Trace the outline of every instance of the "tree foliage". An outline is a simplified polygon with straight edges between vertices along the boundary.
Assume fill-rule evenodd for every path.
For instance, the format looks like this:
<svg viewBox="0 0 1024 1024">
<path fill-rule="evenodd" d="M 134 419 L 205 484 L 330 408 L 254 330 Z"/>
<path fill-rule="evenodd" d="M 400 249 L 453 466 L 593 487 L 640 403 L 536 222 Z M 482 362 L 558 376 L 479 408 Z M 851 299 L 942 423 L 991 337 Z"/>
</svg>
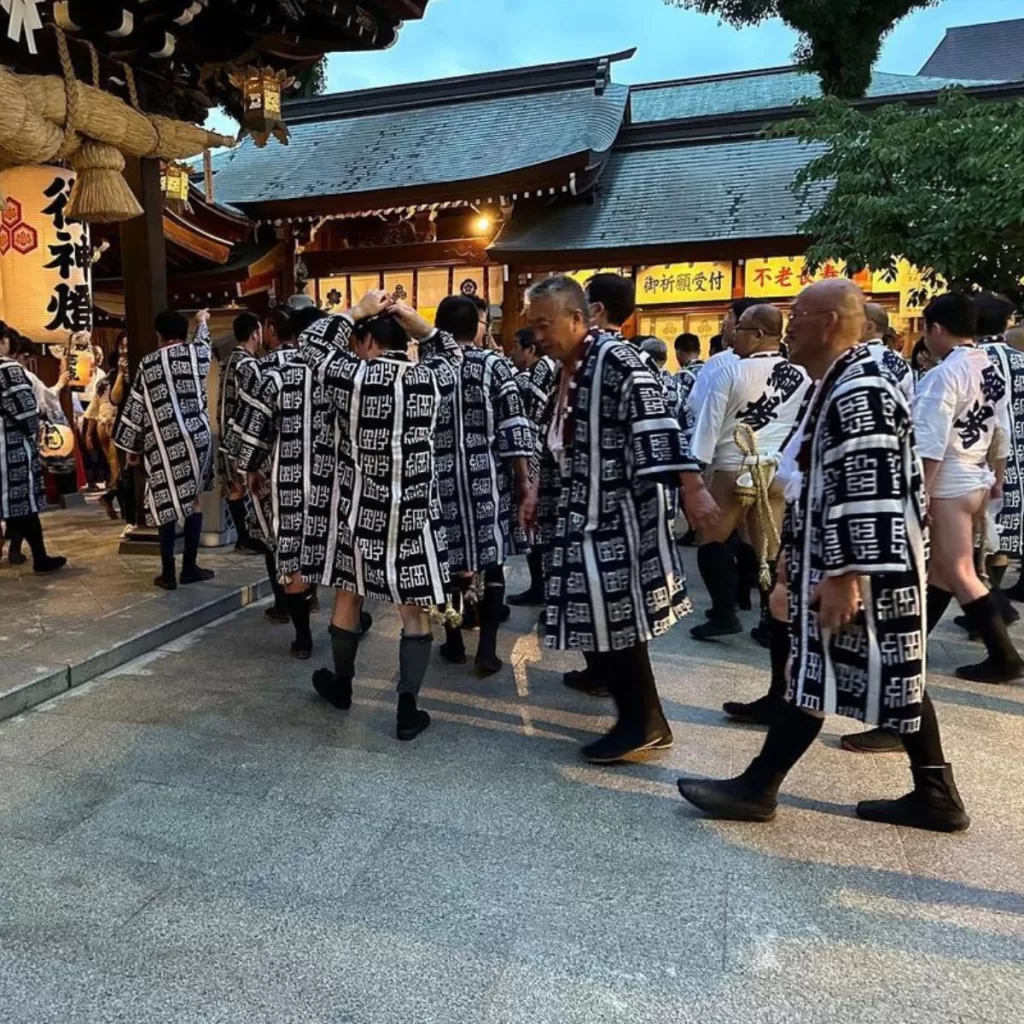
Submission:
<svg viewBox="0 0 1024 1024">
<path fill-rule="evenodd" d="M 933 287 L 943 281 L 953 289 L 989 288 L 1021 299 L 1021 280 L 1024 275 L 1024 102 L 998 103 L 979 101 L 956 89 L 943 91 L 936 106 L 916 108 L 892 104 L 867 113 L 833 97 L 805 102 L 809 116 L 774 128 L 770 134 L 792 136 L 816 148 L 816 154 L 793 181 L 792 190 L 816 208 L 800 228 L 814 240 L 806 255 L 813 268 L 832 258 L 845 261 L 854 273 L 866 267 L 894 274 L 900 256 L 928 272 Z"/>
<path fill-rule="evenodd" d="M 824 94 L 850 98 L 864 97 L 870 84 L 872 69 L 878 58 L 883 39 L 899 21 L 914 10 L 933 6 L 940 0 L 666 0 L 669 4 L 717 16 L 734 27 L 752 26 L 777 17 L 801 35 L 794 57 L 796 62 L 806 70 L 819 76 Z"/>
<path fill-rule="evenodd" d="M 307 98 L 323 94 L 326 88 L 327 64 L 327 57 L 326 55 L 304 69 L 296 77 L 295 91 L 291 94 L 296 97 Z"/>
</svg>

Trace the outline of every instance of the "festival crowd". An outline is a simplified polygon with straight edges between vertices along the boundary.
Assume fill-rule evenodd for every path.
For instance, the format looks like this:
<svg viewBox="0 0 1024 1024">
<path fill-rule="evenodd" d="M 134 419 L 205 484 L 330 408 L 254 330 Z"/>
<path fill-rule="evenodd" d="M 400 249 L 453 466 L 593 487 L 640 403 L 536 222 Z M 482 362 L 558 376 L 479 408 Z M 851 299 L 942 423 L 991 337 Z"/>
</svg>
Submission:
<svg viewBox="0 0 1024 1024">
<path fill-rule="evenodd" d="M 660 338 L 622 336 L 636 304 L 630 278 L 599 273 L 585 287 L 560 274 L 536 282 L 527 293 L 526 322 L 503 352 L 490 343 L 487 304 L 466 295 L 446 298 L 431 323 L 384 291 L 372 291 L 347 312 L 331 316 L 312 306 L 235 319 L 235 348 L 221 361 L 217 451 L 207 406 L 207 376 L 213 359 L 207 314 L 161 313 L 155 324 L 160 346 L 112 384 L 114 412 L 97 407 L 97 436 L 118 470 L 145 468 L 145 516 L 161 533 L 161 588 L 202 582 L 214 574 L 198 564 L 202 494 L 217 479 L 243 550 L 265 557 L 275 596 L 267 617 L 294 626 L 293 654 L 306 661 L 314 649 L 310 618 L 321 586 L 335 590 L 329 631 L 333 665 L 313 671 L 312 686 L 330 707 L 346 711 L 356 695 L 360 641 L 372 624 L 364 599 L 396 605 L 400 619 L 397 739 L 411 741 L 431 725 L 418 700 L 433 655 L 433 621 L 444 627 L 438 657 L 457 666 L 468 662 L 466 631 L 479 627 L 472 668 L 482 678 L 501 671 L 497 640 L 510 604 L 542 606 L 539 628 L 548 647 L 580 652 L 585 667 L 565 674 L 564 684 L 587 698 L 612 700 L 617 722 L 582 752 L 591 763 L 612 764 L 672 746 L 648 647 L 691 610 L 679 548 L 692 542 L 711 604 L 690 634 L 706 644 L 742 632 L 738 613 L 758 594 L 761 618 L 751 635 L 767 652 L 771 683 L 758 701 L 723 705 L 729 719 L 768 728 L 761 751 L 742 774 L 731 780 L 679 779 L 681 796 L 711 816 L 746 821 L 772 821 L 785 777 L 814 741 L 827 714 L 847 716 L 871 728 L 842 738 L 851 752 L 906 751 L 914 786 L 899 799 L 861 802 L 856 812 L 869 820 L 947 832 L 969 827 L 926 684 L 927 638 L 955 598 L 963 613 L 955 621 L 986 647 L 983 661 L 956 669 L 962 679 L 998 686 L 1024 678 L 1024 665 L 1007 631 L 1024 596 L 1024 578 L 1002 590 L 1007 567 L 1024 556 L 1021 464 L 1024 459 L 1024 359 L 1010 301 L 993 294 L 944 294 L 924 310 L 925 334 L 908 363 L 894 347 L 886 313 L 846 278 L 815 282 L 798 295 L 788 316 L 764 301 L 736 300 L 705 364 L 695 335 L 675 339 L 679 373 L 667 371 L 668 348 Z M 45 552 L 39 513 L 44 506 L 37 434 L 49 395 L 0 341 L 0 519 L 31 547 L 36 572 L 63 566 Z M 505 563 L 525 553 L 531 584 L 506 600 Z M 174 542 L 183 528 L 185 552 L 179 573 Z"/>
</svg>

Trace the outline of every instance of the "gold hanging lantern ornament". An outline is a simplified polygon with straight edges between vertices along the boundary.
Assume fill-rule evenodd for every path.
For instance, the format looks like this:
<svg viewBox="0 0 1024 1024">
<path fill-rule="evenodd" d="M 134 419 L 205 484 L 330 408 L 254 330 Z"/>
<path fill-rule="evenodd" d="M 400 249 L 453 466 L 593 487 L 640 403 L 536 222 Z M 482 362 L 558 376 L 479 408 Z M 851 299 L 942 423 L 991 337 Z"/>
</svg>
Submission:
<svg viewBox="0 0 1024 1024">
<path fill-rule="evenodd" d="M 286 146 L 289 141 L 289 132 L 282 118 L 282 92 L 296 81 L 284 71 L 277 71 L 267 68 L 250 67 L 232 73 L 229 77 L 232 84 L 241 91 L 243 98 L 243 109 L 242 134 L 249 133 L 258 147 L 265 147 L 271 134 Z"/>
<path fill-rule="evenodd" d="M 74 434 L 70 427 L 65 424 L 42 422 L 40 425 L 38 442 L 40 456 L 44 459 L 59 459 L 69 457 L 74 452 Z"/>
<path fill-rule="evenodd" d="M 163 165 L 161 175 L 161 188 L 164 195 L 165 205 L 175 213 L 190 212 L 189 198 L 190 188 L 190 178 L 187 170 L 172 161 L 168 161 Z"/>
</svg>

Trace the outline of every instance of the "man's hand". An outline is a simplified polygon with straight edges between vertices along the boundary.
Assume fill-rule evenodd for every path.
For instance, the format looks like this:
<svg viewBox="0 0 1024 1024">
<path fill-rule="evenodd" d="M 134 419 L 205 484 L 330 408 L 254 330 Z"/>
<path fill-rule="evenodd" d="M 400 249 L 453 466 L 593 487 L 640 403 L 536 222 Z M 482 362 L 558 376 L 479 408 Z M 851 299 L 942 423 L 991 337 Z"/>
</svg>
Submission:
<svg viewBox="0 0 1024 1024">
<path fill-rule="evenodd" d="M 527 480 L 520 486 L 518 500 L 518 511 L 519 525 L 526 531 L 531 532 L 536 528 L 537 522 L 538 496 L 539 482 L 535 480 Z"/>
<path fill-rule="evenodd" d="M 428 337 L 434 329 L 412 306 L 403 302 L 396 302 L 390 307 L 389 311 L 413 339 L 420 341 Z"/>
<path fill-rule="evenodd" d="M 141 465 L 141 459 L 139 454 L 134 452 L 129 452 L 126 456 L 126 464 L 133 467 Z"/>
<path fill-rule="evenodd" d="M 263 498 L 267 491 L 267 481 L 261 472 L 251 472 L 247 474 L 247 480 L 249 491 L 254 497 Z"/>
<path fill-rule="evenodd" d="M 210 319 L 210 310 L 205 308 L 197 311 L 194 318 L 197 324 L 202 324 L 207 323 Z"/>
<path fill-rule="evenodd" d="M 355 322 L 369 317 L 378 316 L 392 305 L 392 300 L 388 292 L 382 289 L 375 289 L 368 292 L 366 296 L 350 310 L 350 315 Z"/>
<path fill-rule="evenodd" d="M 118 362 L 117 366 L 119 374 L 127 374 L 129 370 L 129 362 L 127 356 L 120 356 Z"/>
<path fill-rule="evenodd" d="M 839 632 L 851 622 L 861 608 L 859 582 L 856 574 L 849 574 L 844 576 L 825 578 L 815 588 L 811 595 L 811 606 L 817 609 L 821 628 L 835 632 Z"/>
<path fill-rule="evenodd" d="M 716 502 L 705 486 L 699 474 L 693 473 L 683 473 L 682 478 L 681 495 L 684 514 L 691 528 L 702 529 L 714 525 L 721 517 L 721 510 Z"/>
<path fill-rule="evenodd" d="M 58 391 L 63 390 L 70 385 L 72 378 L 71 372 L 65 369 L 61 372 L 57 383 Z"/>
<path fill-rule="evenodd" d="M 993 501 L 998 501 L 1003 499 L 1004 493 L 1003 483 L 1001 481 L 997 481 L 991 488 L 989 498 Z"/>
</svg>

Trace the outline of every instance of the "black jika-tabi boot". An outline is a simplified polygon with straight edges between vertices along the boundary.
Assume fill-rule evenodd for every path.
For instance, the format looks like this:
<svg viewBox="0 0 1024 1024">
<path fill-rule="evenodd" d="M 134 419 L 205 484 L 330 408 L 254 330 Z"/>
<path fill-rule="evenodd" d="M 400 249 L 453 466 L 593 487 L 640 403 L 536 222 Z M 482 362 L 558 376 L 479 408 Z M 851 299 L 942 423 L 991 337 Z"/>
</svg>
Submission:
<svg viewBox="0 0 1024 1024">
<path fill-rule="evenodd" d="M 731 701 L 723 703 L 723 710 L 730 720 L 747 724 L 770 726 L 783 707 L 787 685 L 786 675 L 790 649 L 789 627 L 787 623 L 773 619 L 769 619 L 768 627 L 770 632 L 771 680 L 769 689 L 767 694 L 750 703 L 744 703 Z"/>
<path fill-rule="evenodd" d="M 503 617 L 505 591 L 503 570 L 499 569 L 496 573 L 489 571 L 488 576 L 492 577 L 485 582 L 485 590 L 479 609 L 480 634 L 475 662 L 476 675 L 482 678 L 498 673 L 504 664 L 497 654 L 497 637 Z"/>
<path fill-rule="evenodd" d="M 319 669 L 313 675 L 312 679 L 314 688 L 319 695 L 341 711 L 351 709 L 356 656 L 361 634 L 335 626 L 333 622 L 329 628 L 335 670 Z"/>
<path fill-rule="evenodd" d="M 310 592 L 307 590 L 301 593 L 286 595 L 288 616 L 294 627 L 295 633 L 295 638 L 291 645 L 291 651 L 294 657 L 300 660 L 307 660 L 312 656 L 313 640 L 310 624 Z"/>
<path fill-rule="evenodd" d="M 657 707 L 650 706 L 650 700 L 637 680 L 609 682 L 608 688 L 616 704 L 618 717 L 615 725 L 609 733 L 583 748 L 583 756 L 589 762 L 595 764 L 614 764 L 643 753 L 669 749 L 674 744 L 673 735 L 661 708 L 655 689 L 654 701 Z"/>
<path fill-rule="evenodd" d="M 769 603 L 771 590 L 762 590 L 760 592 L 760 619 L 758 625 L 753 627 L 750 633 L 751 638 L 763 648 L 770 650 L 772 642 L 771 624 L 772 620 Z"/>
<path fill-rule="evenodd" d="M 997 684 L 1010 682 L 1024 677 L 1024 664 L 1010 639 L 996 598 L 990 593 L 962 607 L 965 615 L 986 646 L 988 656 L 984 662 L 958 668 L 955 673 L 958 678 L 970 681 Z"/>
<path fill-rule="evenodd" d="M 737 567 L 730 547 L 720 542 L 712 542 L 698 547 L 698 568 L 713 602 L 707 621 L 692 628 L 691 636 L 702 641 L 712 640 L 718 637 L 742 633 L 742 627 L 736 613 Z"/>
<path fill-rule="evenodd" d="M 914 782 L 914 791 L 896 800 L 861 801 L 856 809 L 859 817 L 871 821 L 944 833 L 963 832 L 970 826 L 970 820 L 956 786 L 951 765 L 947 763 L 942 765 L 911 768 Z"/>
<path fill-rule="evenodd" d="M 417 699 L 428 668 L 433 637 L 430 633 L 422 636 L 402 636 L 399 647 L 399 673 L 396 736 L 401 741 L 410 741 L 431 725 L 430 714 L 417 707 Z"/>
<path fill-rule="evenodd" d="M 776 816 L 778 791 L 787 774 L 812 744 L 822 728 L 824 720 L 786 704 L 779 712 L 768 731 L 761 752 L 741 775 L 733 779 L 718 781 L 680 778 L 677 784 L 681 796 L 709 816 L 720 819 L 753 822 L 771 822 Z"/>
</svg>

